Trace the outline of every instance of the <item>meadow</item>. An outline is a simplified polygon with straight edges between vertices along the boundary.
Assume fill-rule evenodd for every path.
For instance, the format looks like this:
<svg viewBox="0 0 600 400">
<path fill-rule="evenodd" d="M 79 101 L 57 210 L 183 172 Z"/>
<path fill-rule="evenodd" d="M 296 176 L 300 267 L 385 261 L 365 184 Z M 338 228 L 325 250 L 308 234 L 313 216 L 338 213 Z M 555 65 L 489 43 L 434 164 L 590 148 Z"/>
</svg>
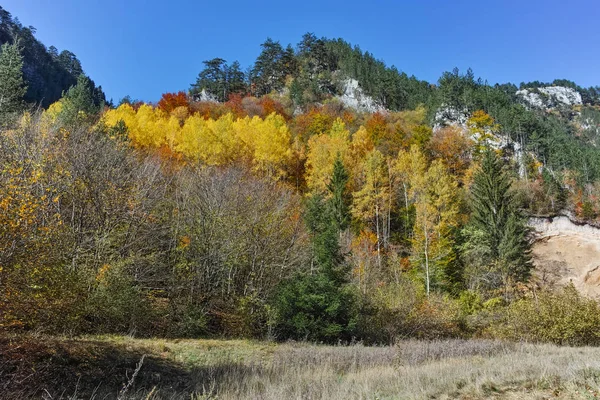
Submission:
<svg viewBox="0 0 600 400">
<path fill-rule="evenodd" d="M 329 346 L 304 343 L 281 343 L 239 340 L 184 340 L 136 339 L 125 336 L 101 336 L 75 338 L 24 335 L 3 337 L 0 341 L 0 398 L 9 400 L 32 398 L 73 400 L 78 399 L 273 399 L 505 399 L 596 399 L 600 388 L 600 349 L 591 347 L 566 347 L 485 340 L 401 341 L 394 346 L 368 347 L 359 343 L 347 346 Z"/>
</svg>

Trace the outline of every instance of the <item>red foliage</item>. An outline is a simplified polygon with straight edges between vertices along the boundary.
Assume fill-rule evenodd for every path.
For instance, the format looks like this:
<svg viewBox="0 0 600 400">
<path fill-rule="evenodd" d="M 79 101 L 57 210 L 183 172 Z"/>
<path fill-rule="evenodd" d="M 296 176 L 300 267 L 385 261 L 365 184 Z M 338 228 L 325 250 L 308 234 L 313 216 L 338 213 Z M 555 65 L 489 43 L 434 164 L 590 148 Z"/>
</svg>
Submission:
<svg viewBox="0 0 600 400">
<path fill-rule="evenodd" d="M 263 109 L 263 118 L 273 113 L 274 112 L 282 116 L 287 120 L 290 120 L 290 116 L 285 112 L 283 105 L 279 102 L 267 96 L 263 96 L 265 97 L 260 98 L 259 103 L 260 107 L 261 105 Z"/>
<path fill-rule="evenodd" d="M 326 113 L 324 109 L 316 108 L 312 108 L 310 111 L 295 118 L 294 130 L 299 137 L 305 142 L 312 136 L 324 133 L 330 130 L 335 119 L 330 115 Z"/>
<path fill-rule="evenodd" d="M 247 113 L 243 106 L 243 98 L 241 94 L 236 93 L 230 94 L 229 99 L 224 105 L 230 110 L 233 115 L 239 118 L 243 118 L 243 117 L 247 116 Z"/>
<path fill-rule="evenodd" d="M 168 113 L 172 112 L 175 109 L 179 107 L 184 107 L 189 108 L 189 104 L 187 96 L 183 91 L 176 93 L 167 93 L 163 94 L 158 104 L 158 108 Z"/>
<path fill-rule="evenodd" d="M 226 114 L 230 111 L 229 107 L 226 107 L 225 104 L 210 102 L 202 101 L 204 102 L 192 102 L 189 106 L 190 114 L 197 114 L 201 115 L 205 119 L 217 119 L 222 116 Z"/>
<path fill-rule="evenodd" d="M 135 102 L 130 104 L 133 109 L 133 110 L 137 112 L 141 106 L 145 104 L 143 101 L 137 101 Z"/>
</svg>

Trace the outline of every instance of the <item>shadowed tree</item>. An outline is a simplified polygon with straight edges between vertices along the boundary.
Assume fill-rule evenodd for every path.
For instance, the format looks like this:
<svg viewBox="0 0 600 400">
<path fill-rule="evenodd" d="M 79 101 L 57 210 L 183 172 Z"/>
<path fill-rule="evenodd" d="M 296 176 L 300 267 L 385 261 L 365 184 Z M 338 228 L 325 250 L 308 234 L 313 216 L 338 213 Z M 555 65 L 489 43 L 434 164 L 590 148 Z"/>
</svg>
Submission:
<svg viewBox="0 0 600 400">
<path fill-rule="evenodd" d="M 24 104 L 23 99 L 27 90 L 23 77 L 23 58 L 19 46 L 18 40 L 11 44 L 5 44 L 1 46 L 0 61 L 0 125 L 5 125 L 10 121 L 10 116 L 14 115 L 23 109 Z"/>
</svg>

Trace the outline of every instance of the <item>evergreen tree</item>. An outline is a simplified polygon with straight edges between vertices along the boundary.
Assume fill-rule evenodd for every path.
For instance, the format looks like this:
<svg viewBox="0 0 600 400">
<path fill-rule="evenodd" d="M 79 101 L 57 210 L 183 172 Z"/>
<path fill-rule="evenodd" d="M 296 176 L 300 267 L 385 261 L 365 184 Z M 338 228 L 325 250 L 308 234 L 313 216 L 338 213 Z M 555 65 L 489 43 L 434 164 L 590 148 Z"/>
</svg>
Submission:
<svg viewBox="0 0 600 400">
<path fill-rule="evenodd" d="M 247 90 L 246 79 L 246 75 L 242 70 L 238 61 L 233 62 L 229 67 L 225 59 L 219 58 L 215 58 L 210 60 L 204 61 L 205 67 L 199 74 L 196 83 L 191 85 L 190 93 L 194 96 L 199 96 L 204 89 L 211 95 L 215 97 L 218 101 L 223 102 L 228 100 L 230 95 L 234 93 L 245 94 Z"/>
<path fill-rule="evenodd" d="M 473 212 L 469 226 L 463 232 L 467 240 L 463 247 L 465 255 L 472 266 L 470 273 L 474 279 L 478 282 L 477 286 L 486 286 L 491 289 L 496 289 L 513 281 L 525 281 L 529 276 L 529 272 L 532 266 L 531 257 L 531 244 L 528 237 L 529 231 L 510 191 L 511 182 L 507 173 L 504 169 L 502 161 L 491 149 L 487 148 L 483 155 L 480 169 L 474 178 L 472 189 L 472 202 Z"/>
<path fill-rule="evenodd" d="M 315 195 L 307 200 L 306 207 L 307 211 L 305 216 L 307 224 L 312 235 L 313 249 L 315 262 L 319 269 L 319 273 L 326 275 L 328 279 L 332 280 L 339 284 L 343 284 L 346 278 L 346 271 L 344 270 L 343 257 L 340 250 L 339 241 L 338 225 L 336 221 L 334 199 L 332 198 L 326 201 L 321 195 Z M 345 192 L 340 195 L 345 197 Z"/>
<path fill-rule="evenodd" d="M 77 80 L 77 84 L 71 87 L 63 96 L 63 110 L 60 115 L 66 123 L 72 123 L 77 120 L 86 120 L 93 119 L 100 110 L 103 105 L 98 102 L 103 101 L 103 97 L 98 94 L 99 90 L 95 88 L 93 83 L 85 74 L 80 74 Z"/>
<path fill-rule="evenodd" d="M 281 339 L 313 340 L 332 342 L 339 340 L 350 340 L 355 329 L 357 318 L 357 303 L 355 293 L 349 282 L 349 270 L 340 249 L 339 240 L 340 222 L 348 219 L 346 184 L 348 176 L 339 157 L 334 164 L 334 174 L 329 188 L 333 195 L 328 201 L 318 194 L 307 200 L 305 219 L 312 236 L 315 272 L 311 266 L 311 273 L 306 275 L 298 275 L 283 285 L 274 301 L 274 305 L 277 312 L 277 329 Z"/>
<path fill-rule="evenodd" d="M 245 73 L 242 70 L 239 61 L 234 61 L 231 66 L 227 68 L 227 95 L 234 94 L 245 94 L 247 90 L 246 79 Z"/>
<path fill-rule="evenodd" d="M 0 56 L 0 124 L 3 125 L 9 122 L 10 117 L 22 110 L 23 106 L 23 101 L 27 88 L 24 82 L 22 69 L 23 67 L 23 58 L 20 51 L 18 41 L 14 43 L 2 45 Z"/>
<path fill-rule="evenodd" d="M 200 72 L 196 83 L 192 85 L 191 91 L 192 95 L 199 95 L 204 89 L 211 95 L 216 97 L 220 101 L 225 101 L 227 98 L 227 67 L 226 60 L 219 58 L 214 58 L 214 59 L 203 61 L 204 69 Z"/>
<path fill-rule="evenodd" d="M 338 152 L 338 156 L 334 164 L 333 174 L 327 187 L 332 196 L 330 202 L 334 221 L 338 230 L 341 231 L 345 230 L 348 226 L 350 217 L 349 216 L 349 203 L 350 199 L 347 193 L 347 189 L 346 187 L 349 180 L 349 176 L 343 164 L 340 154 Z"/>
<path fill-rule="evenodd" d="M 69 73 L 76 78 L 83 73 L 83 71 L 81 63 L 78 59 L 75 54 L 67 50 L 63 50 L 57 57 L 57 61 L 60 66 Z"/>
<path fill-rule="evenodd" d="M 284 86 L 286 75 L 286 69 L 284 63 L 284 59 L 285 51 L 279 42 L 274 41 L 269 37 L 262 45 L 261 43 L 262 50 L 256 61 L 254 66 L 251 71 L 251 81 L 254 87 L 255 93 L 258 97 L 269 93 L 274 90 L 281 90 Z"/>
</svg>

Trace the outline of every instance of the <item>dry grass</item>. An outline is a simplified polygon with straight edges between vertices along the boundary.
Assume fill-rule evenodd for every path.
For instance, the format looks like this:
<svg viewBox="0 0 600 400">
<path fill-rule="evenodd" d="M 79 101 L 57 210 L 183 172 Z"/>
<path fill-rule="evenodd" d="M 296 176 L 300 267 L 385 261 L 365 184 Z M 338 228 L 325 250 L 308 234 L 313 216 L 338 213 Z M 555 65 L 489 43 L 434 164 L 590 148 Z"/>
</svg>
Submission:
<svg viewBox="0 0 600 400">
<path fill-rule="evenodd" d="M 556 398 L 565 399 L 596 398 L 600 382 L 600 348 L 572 348 L 547 345 L 514 344 L 494 341 L 456 340 L 431 342 L 405 341 L 394 347 L 334 346 L 318 346 L 301 343 L 276 344 L 261 342 L 205 340 L 145 340 L 122 337 L 98 337 L 73 340 L 56 338 L 11 337 L 0 340 L 0 399 L 40 398 L 53 399 L 115 399 L 132 377 L 142 355 L 146 354 L 143 364 L 124 397 L 128 399 L 271 399 L 275 400 L 294 399 L 542 399 Z"/>
</svg>

